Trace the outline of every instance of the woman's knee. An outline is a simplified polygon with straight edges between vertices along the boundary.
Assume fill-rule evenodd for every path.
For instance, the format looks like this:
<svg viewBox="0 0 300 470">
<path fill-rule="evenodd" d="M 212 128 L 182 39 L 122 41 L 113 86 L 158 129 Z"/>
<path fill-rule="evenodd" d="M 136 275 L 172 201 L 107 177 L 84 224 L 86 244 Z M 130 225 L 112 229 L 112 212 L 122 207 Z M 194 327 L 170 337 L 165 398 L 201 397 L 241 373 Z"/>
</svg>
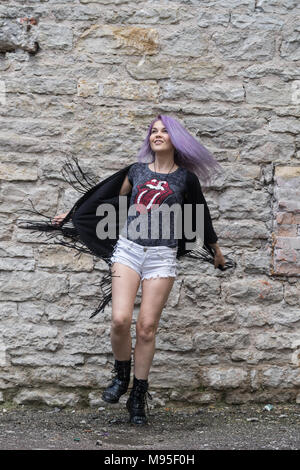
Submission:
<svg viewBox="0 0 300 470">
<path fill-rule="evenodd" d="M 131 316 L 127 315 L 117 315 L 112 319 L 111 328 L 114 333 L 119 334 L 127 333 L 130 331 L 131 323 Z"/>
<path fill-rule="evenodd" d="M 156 324 L 153 323 L 137 322 L 136 327 L 136 334 L 137 340 L 139 340 L 145 342 L 150 342 L 154 340 L 155 339 L 156 331 Z"/>
</svg>

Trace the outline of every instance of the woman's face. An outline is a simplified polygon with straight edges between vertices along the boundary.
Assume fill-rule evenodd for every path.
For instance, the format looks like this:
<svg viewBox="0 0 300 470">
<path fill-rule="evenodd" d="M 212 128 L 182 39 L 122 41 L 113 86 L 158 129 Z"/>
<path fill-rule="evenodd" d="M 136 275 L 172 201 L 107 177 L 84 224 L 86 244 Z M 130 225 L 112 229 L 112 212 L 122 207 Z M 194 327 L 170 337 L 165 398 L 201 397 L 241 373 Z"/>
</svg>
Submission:
<svg viewBox="0 0 300 470">
<path fill-rule="evenodd" d="M 168 133 L 167 130 L 161 120 L 158 120 L 153 124 L 150 135 L 150 144 L 151 148 L 154 152 L 161 151 L 166 151 L 174 149 L 174 148 Z"/>
</svg>

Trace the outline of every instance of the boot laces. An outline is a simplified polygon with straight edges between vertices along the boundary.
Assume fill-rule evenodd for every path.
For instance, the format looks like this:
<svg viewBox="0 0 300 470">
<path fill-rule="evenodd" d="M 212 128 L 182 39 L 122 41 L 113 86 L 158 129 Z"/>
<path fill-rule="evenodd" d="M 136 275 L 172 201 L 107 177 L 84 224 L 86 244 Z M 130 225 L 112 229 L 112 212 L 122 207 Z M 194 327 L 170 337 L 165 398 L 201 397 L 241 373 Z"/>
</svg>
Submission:
<svg viewBox="0 0 300 470">
<path fill-rule="evenodd" d="M 111 374 L 114 376 L 112 377 L 113 381 L 114 381 L 120 377 L 121 377 L 121 380 L 125 381 L 127 380 L 125 368 L 119 368 L 114 364 L 113 368 L 111 370 Z"/>
<path fill-rule="evenodd" d="M 149 407 L 148 406 L 147 395 L 149 399 L 152 400 L 152 398 L 151 394 L 147 391 L 145 395 L 144 394 L 145 400 L 145 401 L 147 408 L 147 413 L 150 417 Z"/>
<path fill-rule="evenodd" d="M 150 413 L 148 404 L 147 397 L 151 400 L 152 400 L 152 397 L 148 390 L 145 390 L 144 387 L 138 384 L 135 388 L 133 386 L 131 389 L 133 395 L 140 399 L 143 405 L 146 404 L 147 409 L 147 413 L 150 417 Z"/>
<path fill-rule="evenodd" d="M 118 374 L 118 370 L 114 365 L 112 369 L 111 368 L 111 373 L 113 377 L 113 378 L 117 378 L 116 377 Z"/>
</svg>

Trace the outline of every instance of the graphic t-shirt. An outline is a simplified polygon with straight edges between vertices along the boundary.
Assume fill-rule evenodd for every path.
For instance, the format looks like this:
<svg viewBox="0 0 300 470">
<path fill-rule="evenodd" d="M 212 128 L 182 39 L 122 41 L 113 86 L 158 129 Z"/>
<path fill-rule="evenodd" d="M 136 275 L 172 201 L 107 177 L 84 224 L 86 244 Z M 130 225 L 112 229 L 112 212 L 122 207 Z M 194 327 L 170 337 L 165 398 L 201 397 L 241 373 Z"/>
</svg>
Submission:
<svg viewBox="0 0 300 470">
<path fill-rule="evenodd" d="M 128 178 L 132 186 L 132 191 L 127 221 L 121 231 L 120 234 L 135 242 L 144 246 L 165 246 L 176 247 L 178 243 L 178 236 L 175 229 L 176 222 L 180 216 L 180 206 L 183 201 L 183 197 L 186 187 L 187 170 L 183 167 L 179 167 L 174 171 L 168 174 L 154 172 L 148 168 L 149 163 L 144 163 L 136 162 L 130 168 L 128 172 Z"/>
</svg>

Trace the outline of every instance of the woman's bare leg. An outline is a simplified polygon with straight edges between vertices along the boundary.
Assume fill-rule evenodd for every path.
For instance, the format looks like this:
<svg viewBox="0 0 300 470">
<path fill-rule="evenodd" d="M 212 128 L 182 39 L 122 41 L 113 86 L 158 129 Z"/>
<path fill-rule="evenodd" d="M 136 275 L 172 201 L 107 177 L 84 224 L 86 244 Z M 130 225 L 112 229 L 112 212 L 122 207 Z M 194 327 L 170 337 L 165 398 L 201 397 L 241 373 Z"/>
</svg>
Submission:
<svg viewBox="0 0 300 470">
<path fill-rule="evenodd" d="M 128 361 L 131 357 L 131 352 L 132 344 L 130 330 L 135 299 L 140 283 L 140 275 L 130 267 L 118 262 L 114 262 L 111 267 L 113 276 L 112 279 L 112 314 L 111 337 L 111 341 L 114 358 L 120 361 Z"/>
<path fill-rule="evenodd" d="M 136 344 L 134 354 L 134 374 L 137 379 L 147 380 L 155 351 L 155 337 L 162 311 L 173 286 L 175 279 L 173 276 L 168 278 L 162 278 L 144 279 L 142 282 L 142 300 L 136 326 Z"/>
</svg>

